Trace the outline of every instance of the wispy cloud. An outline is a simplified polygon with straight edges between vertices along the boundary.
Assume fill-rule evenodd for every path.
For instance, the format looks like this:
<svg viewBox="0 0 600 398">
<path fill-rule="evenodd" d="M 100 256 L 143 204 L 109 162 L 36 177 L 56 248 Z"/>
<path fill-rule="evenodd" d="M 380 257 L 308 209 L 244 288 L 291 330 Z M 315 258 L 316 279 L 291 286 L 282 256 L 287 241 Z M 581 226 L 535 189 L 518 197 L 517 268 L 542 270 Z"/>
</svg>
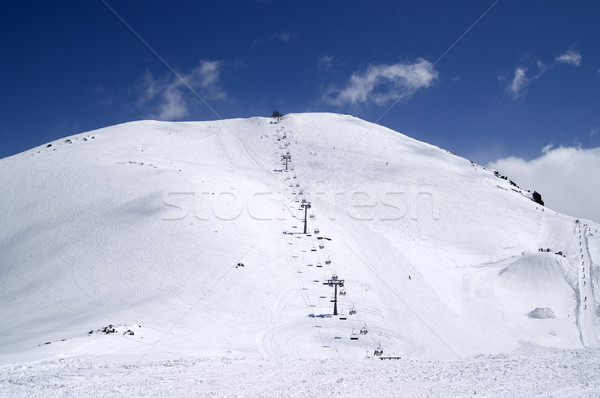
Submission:
<svg viewBox="0 0 600 398">
<path fill-rule="evenodd" d="M 580 54 L 580 53 L 570 50 L 565 52 L 565 53 L 555 57 L 555 61 L 558 63 L 563 63 L 570 64 L 575 66 L 579 66 L 581 63 L 582 58 Z"/>
<path fill-rule="evenodd" d="M 509 92 L 513 99 L 519 98 L 522 94 L 524 88 L 529 85 L 530 81 L 526 76 L 527 68 L 517 67 L 514 72 L 514 76 L 511 83 L 507 88 L 508 93 Z"/>
<path fill-rule="evenodd" d="M 270 41 L 276 41 L 287 42 L 296 37 L 296 34 L 294 34 L 286 31 L 284 32 L 279 32 L 271 35 L 269 38 Z"/>
<path fill-rule="evenodd" d="M 519 66 L 515 68 L 511 81 L 505 89 L 513 100 L 521 99 L 524 97 L 527 86 L 544 75 L 549 70 L 559 64 L 568 64 L 576 66 L 580 66 L 582 58 L 580 53 L 572 50 L 569 50 L 564 53 L 555 57 L 553 62 L 550 64 L 545 64 L 539 60 L 536 60 L 535 65 L 536 70 L 535 74 L 528 75 L 528 73 L 531 69 L 524 66 Z M 529 55 L 523 59 L 524 61 L 532 59 L 531 55 Z"/>
<path fill-rule="evenodd" d="M 438 73 L 430 62 L 423 59 L 419 59 L 412 63 L 400 63 L 389 65 L 384 64 L 378 65 L 369 65 L 365 72 L 354 72 L 343 88 L 329 87 L 322 97 L 323 102 L 338 106 L 349 105 L 354 106 L 372 102 L 380 106 L 393 101 L 409 99 L 418 89 L 429 87 L 438 77 Z"/>
<path fill-rule="evenodd" d="M 328 71 L 332 69 L 334 57 L 333 56 L 323 55 L 323 56 L 317 59 L 317 67 L 318 69 L 324 71 Z"/>
<path fill-rule="evenodd" d="M 195 97 L 189 92 L 189 88 L 178 78 L 170 74 L 156 79 L 151 73 L 146 72 L 139 87 L 142 93 L 137 105 L 147 110 L 149 116 L 161 120 L 174 120 L 189 116 L 190 106 Z M 206 61 L 201 62 L 187 73 L 180 73 L 181 77 L 186 81 L 188 85 L 198 92 L 204 100 L 223 100 L 227 98 L 227 94 L 219 87 L 219 79 L 222 66 L 220 61 Z"/>
<path fill-rule="evenodd" d="M 251 42 L 251 47 L 256 47 L 264 45 L 270 42 L 278 42 L 287 43 L 293 39 L 298 35 L 288 31 L 280 31 L 282 32 L 272 33 L 266 40 L 264 37 L 260 39 L 256 39 Z"/>
<path fill-rule="evenodd" d="M 530 161 L 515 157 L 500 159 L 490 163 L 487 167 L 498 170 L 509 177 L 524 188 L 540 192 L 546 205 L 550 208 L 572 216 L 588 218 L 600 222 L 600 209 L 597 205 L 597 195 L 600 190 L 600 181 L 597 177 L 597 171 L 600 167 L 600 148 L 584 149 L 577 147 L 563 147 L 553 148 L 551 144 L 543 148 L 541 156 Z"/>
</svg>

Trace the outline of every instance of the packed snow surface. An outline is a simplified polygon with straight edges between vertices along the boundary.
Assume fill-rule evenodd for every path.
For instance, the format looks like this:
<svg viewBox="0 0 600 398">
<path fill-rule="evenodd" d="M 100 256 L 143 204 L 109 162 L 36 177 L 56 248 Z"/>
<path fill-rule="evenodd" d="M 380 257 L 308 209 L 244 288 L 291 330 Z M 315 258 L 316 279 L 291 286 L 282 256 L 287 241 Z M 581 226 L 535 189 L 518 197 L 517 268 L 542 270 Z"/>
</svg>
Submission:
<svg viewBox="0 0 600 398">
<path fill-rule="evenodd" d="M 283 359 L 263 360 L 224 357 L 219 359 L 179 359 L 137 363 L 99 362 L 84 358 L 55 359 L 16 365 L 0 366 L 0 396 L 55 397 L 103 396 L 108 397 L 138 396 L 277 397 L 324 397 L 339 396 L 362 397 L 443 397 L 454 396 L 535 397 L 595 397 L 600 390 L 600 351 L 596 350 L 549 351 L 533 353 L 482 355 L 459 361 L 420 360 L 416 359 L 380 361 L 375 359 L 322 360 L 298 359 L 292 361 Z"/>
<path fill-rule="evenodd" d="M 530 192 L 468 160 L 390 130 L 347 115 L 325 114 L 291 114 L 278 121 L 268 118 L 176 123 L 149 121 L 133 122 L 76 135 L 0 160 L 0 363 L 0 393 L 45 395 L 53 388 L 81 395 L 114 378 L 122 380 L 100 392 L 170 391 L 175 383 L 188 392 L 243 394 L 247 383 L 274 387 L 275 394 L 287 395 L 293 391 L 284 381 L 306 385 L 296 391 L 321 396 L 320 385 L 328 385 L 324 391 L 370 391 L 366 380 L 386 386 L 389 396 L 413 374 L 407 395 L 433 395 L 427 391 L 447 369 L 463 369 L 467 376 L 450 373 L 457 387 L 447 387 L 450 394 L 473 395 L 475 383 L 489 393 L 511 394 L 494 388 L 479 372 L 496 377 L 500 387 L 510 388 L 518 371 L 503 378 L 499 373 L 522 360 L 539 385 L 511 391 L 527 395 L 553 391 L 558 395 L 599 393 L 598 383 L 588 376 L 597 365 L 600 330 L 599 284 L 600 225 L 560 214 L 532 201 Z M 198 381 L 214 362 L 224 369 L 212 388 Z M 337 315 L 333 315 L 333 287 L 326 284 L 338 278 Z M 265 384 L 271 372 L 285 380 Z M 375 353 L 402 359 L 378 361 Z M 270 395 L 268 390 L 254 389 L 252 393 Z M 537 310 L 554 317 L 529 315 Z M 559 382 L 574 377 L 572 387 Z M 301 208 L 302 200 L 310 201 L 310 208 Z M 490 367 L 487 373 L 480 369 L 480 362 Z M 308 234 L 303 234 L 305 210 Z M 230 386 L 231 378 L 243 378 Z"/>
</svg>

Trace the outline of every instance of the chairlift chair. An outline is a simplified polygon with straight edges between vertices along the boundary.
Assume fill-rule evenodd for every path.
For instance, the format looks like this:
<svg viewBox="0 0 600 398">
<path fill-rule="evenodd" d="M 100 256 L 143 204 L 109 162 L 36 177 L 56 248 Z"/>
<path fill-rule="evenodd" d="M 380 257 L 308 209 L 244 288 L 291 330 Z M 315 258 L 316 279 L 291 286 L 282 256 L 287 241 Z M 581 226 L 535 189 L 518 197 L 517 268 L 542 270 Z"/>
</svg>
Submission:
<svg viewBox="0 0 600 398">
<path fill-rule="evenodd" d="M 360 332 L 358 332 L 362 335 L 364 335 L 368 334 L 368 331 L 366 327 L 362 327 L 364 328 L 361 328 Z"/>
<path fill-rule="evenodd" d="M 309 217 L 310 217 L 311 220 L 314 220 L 315 218 L 315 214 L 313 213 L 311 213 Z"/>
<path fill-rule="evenodd" d="M 322 268 L 322 263 L 319 261 L 316 266 L 319 268 Z"/>
<path fill-rule="evenodd" d="M 328 256 L 325 261 L 326 266 L 327 265 L 331 264 L 331 260 Z"/>
<path fill-rule="evenodd" d="M 354 315 L 356 314 L 356 310 L 354 307 L 349 310 L 349 315 Z"/>
<path fill-rule="evenodd" d="M 344 288 L 341 288 L 339 292 L 340 297 L 341 296 L 345 296 L 346 294 L 346 292 Z"/>
<path fill-rule="evenodd" d="M 358 340 L 359 338 L 359 336 L 354 332 L 354 328 L 351 334 L 350 339 L 351 340 Z"/>
<path fill-rule="evenodd" d="M 320 241 L 319 242 L 319 247 L 320 249 L 324 249 L 324 244 L 322 240 Z"/>
<path fill-rule="evenodd" d="M 318 228 L 317 227 L 314 231 L 314 234 L 319 234 L 320 232 Z"/>
<path fill-rule="evenodd" d="M 313 245 L 311 249 L 312 252 L 316 252 L 317 250 L 315 246 Z"/>
</svg>

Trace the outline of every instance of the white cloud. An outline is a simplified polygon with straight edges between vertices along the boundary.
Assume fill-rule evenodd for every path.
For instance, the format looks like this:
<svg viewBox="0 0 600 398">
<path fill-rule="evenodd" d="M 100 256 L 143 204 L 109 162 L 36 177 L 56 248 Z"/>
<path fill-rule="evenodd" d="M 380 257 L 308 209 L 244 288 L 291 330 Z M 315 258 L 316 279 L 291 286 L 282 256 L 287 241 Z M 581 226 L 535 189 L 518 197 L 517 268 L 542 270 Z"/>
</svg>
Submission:
<svg viewBox="0 0 600 398">
<path fill-rule="evenodd" d="M 171 74 L 155 79 L 148 71 L 144 76 L 141 83 L 142 95 L 137 104 L 146 109 L 150 109 L 149 116 L 160 120 L 173 120 L 180 119 L 188 115 L 191 102 L 195 100 L 196 96 L 187 85 L 193 88 L 195 92 L 205 100 L 221 100 L 226 99 L 227 95 L 218 85 L 222 64 L 218 61 L 202 61 L 187 73 L 179 73 L 185 83 L 175 75 Z"/>
<path fill-rule="evenodd" d="M 596 127 L 592 128 L 591 128 L 589 133 L 590 137 L 595 137 L 598 133 L 600 130 L 600 128 Z"/>
<path fill-rule="evenodd" d="M 558 63 L 563 63 L 570 64 L 575 66 L 579 66 L 581 63 L 582 58 L 580 54 L 580 53 L 570 50 L 559 56 L 556 57 L 555 60 Z"/>
<path fill-rule="evenodd" d="M 334 57 L 332 56 L 324 55 L 317 60 L 317 66 L 319 70 L 327 71 L 331 69 L 333 65 L 333 63 Z"/>
<path fill-rule="evenodd" d="M 517 67 L 514 72 L 514 76 L 510 85 L 506 89 L 509 93 L 513 99 L 518 99 L 516 98 L 522 97 L 523 90 L 531 81 L 526 77 L 526 73 L 527 69 L 521 67 Z"/>
<path fill-rule="evenodd" d="M 420 59 L 413 63 L 399 63 L 391 65 L 369 65 L 364 73 L 354 72 L 343 89 L 332 87 L 322 96 L 322 101 L 335 105 L 359 105 L 371 101 L 380 106 L 392 101 L 409 99 L 418 89 L 429 87 L 438 77 L 438 73 L 430 62 Z"/>
<path fill-rule="evenodd" d="M 597 170 L 600 170 L 600 148 L 584 149 L 577 147 L 558 147 L 546 146 L 541 156 L 530 161 L 514 157 L 510 157 L 492 162 L 487 167 L 497 170 L 517 183 L 523 188 L 538 191 L 542 196 L 546 206 L 557 211 L 573 216 L 600 221 L 600 208 L 597 204 L 600 191 L 600 180 L 597 175 Z"/>
<path fill-rule="evenodd" d="M 525 88 L 533 82 L 541 77 L 549 70 L 560 64 L 569 64 L 579 66 L 581 62 L 581 55 L 577 52 L 570 50 L 558 56 L 556 56 L 553 63 L 547 65 L 538 60 L 534 61 L 537 68 L 537 73 L 532 76 L 527 76 L 528 68 L 523 66 L 519 66 L 515 68 L 514 74 L 510 84 L 506 87 L 506 91 L 511 97 L 514 100 L 523 98 L 525 93 Z M 522 59 L 522 62 L 530 61 L 528 63 L 533 63 L 531 54 L 527 54 L 527 56 Z"/>
</svg>

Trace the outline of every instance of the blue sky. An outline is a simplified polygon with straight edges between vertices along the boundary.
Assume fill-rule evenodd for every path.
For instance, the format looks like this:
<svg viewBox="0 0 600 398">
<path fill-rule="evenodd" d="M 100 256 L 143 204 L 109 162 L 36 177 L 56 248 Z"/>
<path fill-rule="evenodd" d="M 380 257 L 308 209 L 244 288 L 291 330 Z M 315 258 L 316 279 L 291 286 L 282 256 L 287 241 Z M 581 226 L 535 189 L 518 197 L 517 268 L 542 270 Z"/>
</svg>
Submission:
<svg viewBox="0 0 600 398">
<path fill-rule="evenodd" d="M 529 161 L 544 155 L 543 148 L 575 147 L 584 150 L 600 147 L 600 2 L 594 1 L 484 1 L 238 1 L 105 1 L 222 117 L 269 116 L 274 108 L 284 113 L 314 111 L 349 113 L 452 151 L 484 165 L 510 156 Z M 137 119 L 208 120 L 217 118 L 129 28 L 101 1 L 3 2 L 0 6 L 1 50 L 0 158 L 72 134 Z M 493 5 L 490 11 L 452 47 L 452 44 Z"/>
</svg>

